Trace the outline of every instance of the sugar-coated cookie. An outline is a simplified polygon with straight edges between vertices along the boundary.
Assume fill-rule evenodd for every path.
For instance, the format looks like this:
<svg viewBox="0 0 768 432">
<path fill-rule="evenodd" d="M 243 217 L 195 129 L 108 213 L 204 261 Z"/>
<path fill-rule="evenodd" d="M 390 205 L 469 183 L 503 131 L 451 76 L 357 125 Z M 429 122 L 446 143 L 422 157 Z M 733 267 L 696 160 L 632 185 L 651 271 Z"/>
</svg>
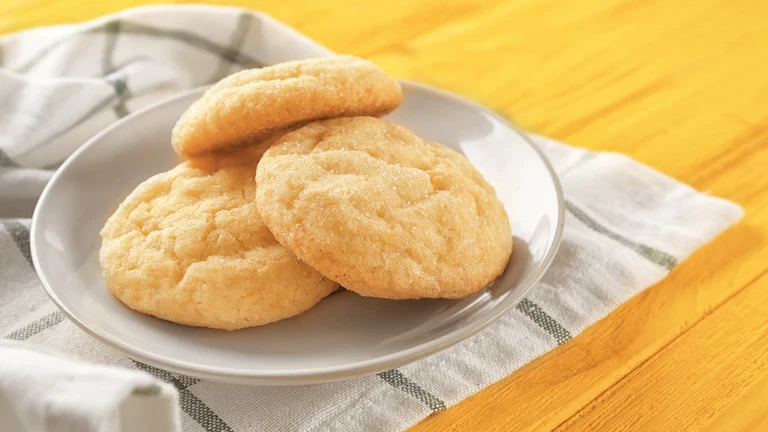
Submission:
<svg viewBox="0 0 768 432">
<path fill-rule="evenodd" d="M 115 297 L 134 310 L 181 324 L 230 330 L 266 324 L 302 313 L 335 290 L 339 286 L 298 260 L 296 256 L 278 243 L 262 221 L 255 205 L 255 166 L 264 148 L 256 147 L 187 161 L 167 172 L 153 176 L 135 189 L 108 220 L 100 233 L 103 239 L 100 258 L 106 284 Z"/>
<path fill-rule="evenodd" d="M 383 115 L 395 109 L 402 100 L 402 90 L 399 84 L 371 62 L 351 56 L 333 56 L 328 57 L 288 62 L 260 69 L 245 70 L 227 77 L 213 86 L 181 116 L 172 132 L 172 144 L 176 152 L 183 157 L 187 158 L 214 150 L 238 146 L 245 140 L 258 139 L 273 132 L 289 128 L 309 121 L 340 116 Z"/>
<path fill-rule="evenodd" d="M 508 216 L 494 190 L 464 156 L 439 144 L 426 142 L 406 128 L 373 117 L 355 117 L 316 121 L 282 136 L 267 150 L 258 166 L 256 200 L 261 217 L 279 242 L 325 276 L 362 295 L 394 299 L 435 298 L 461 298 L 482 289 L 504 272 L 512 250 L 512 239 Z"/>
</svg>

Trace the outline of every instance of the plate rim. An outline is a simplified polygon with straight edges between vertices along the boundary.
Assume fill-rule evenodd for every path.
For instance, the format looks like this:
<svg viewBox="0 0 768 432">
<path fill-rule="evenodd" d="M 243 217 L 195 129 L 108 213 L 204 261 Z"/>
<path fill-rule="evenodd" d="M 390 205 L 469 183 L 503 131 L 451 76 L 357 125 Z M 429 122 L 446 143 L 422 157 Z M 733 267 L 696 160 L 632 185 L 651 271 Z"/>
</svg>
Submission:
<svg viewBox="0 0 768 432">
<path fill-rule="evenodd" d="M 30 250 L 35 271 L 46 293 L 67 318 L 92 337 L 133 359 L 176 373 L 223 382 L 263 385 L 301 385 L 344 380 L 378 373 L 416 361 L 446 349 L 476 334 L 494 322 L 525 298 L 530 291 L 541 279 L 551 265 L 561 244 L 565 218 L 565 203 L 562 186 L 556 173 L 548 159 L 528 135 L 505 118 L 481 104 L 445 90 L 406 80 L 399 80 L 404 87 L 411 87 L 449 99 L 490 115 L 507 126 L 532 148 L 547 170 L 555 190 L 557 201 L 557 217 L 552 245 L 530 277 L 519 295 L 513 298 L 506 298 L 468 326 L 463 326 L 452 332 L 398 352 L 341 366 L 319 367 L 304 369 L 289 373 L 284 370 L 231 369 L 214 366 L 199 365 L 147 351 L 137 347 L 109 333 L 94 329 L 76 317 L 58 297 L 41 266 L 37 246 L 42 208 L 58 179 L 71 163 L 90 147 L 111 131 L 150 111 L 195 94 L 201 94 L 208 86 L 196 87 L 157 101 L 113 123 L 92 137 L 70 155 L 66 159 L 47 183 L 37 203 L 32 217 L 30 233 Z"/>
</svg>

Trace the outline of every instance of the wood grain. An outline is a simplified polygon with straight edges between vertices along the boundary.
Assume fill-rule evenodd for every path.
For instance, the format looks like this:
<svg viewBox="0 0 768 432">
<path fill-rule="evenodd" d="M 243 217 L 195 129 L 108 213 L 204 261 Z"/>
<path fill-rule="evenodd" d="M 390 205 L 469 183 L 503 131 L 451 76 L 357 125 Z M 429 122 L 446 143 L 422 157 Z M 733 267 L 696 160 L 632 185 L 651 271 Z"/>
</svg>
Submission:
<svg viewBox="0 0 768 432">
<path fill-rule="evenodd" d="M 737 202 L 747 209 L 745 220 L 685 261 L 665 280 L 636 297 L 568 343 L 463 402 L 416 425 L 414 431 L 477 430 L 569 430 L 616 429 L 665 430 L 760 430 L 768 428 L 768 376 L 766 369 L 765 291 L 768 286 L 768 139 L 768 2 L 749 0 L 573 0 L 488 0 L 288 1 L 248 0 L 226 3 L 263 10 L 336 51 L 368 57 L 399 78 L 421 81 L 465 95 L 498 111 L 529 130 L 592 149 L 623 152 L 697 188 Z M 40 0 L 0 0 L 0 33 L 41 25 L 78 21 L 153 1 Z"/>
<path fill-rule="evenodd" d="M 655 354 L 609 390 L 601 394 L 557 429 L 578 431 L 589 430 L 627 430 L 631 429 L 652 430 L 681 430 L 700 429 L 705 426 L 716 427 L 717 423 L 710 424 L 710 418 L 738 400 L 743 400 L 750 409 L 741 410 L 734 406 L 737 415 L 730 418 L 721 415 L 718 421 L 724 430 L 735 430 L 740 427 L 754 426 L 753 420 L 764 422 L 768 394 L 764 393 L 768 367 L 768 274 L 750 284 L 726 304 L 700 322 L 663 350 Z M 698 367 L 690 368 L 690 358 L 698 359 Z M 746 400 L 742 397 L 750 395 L 756 398 Z"/>
</svg>

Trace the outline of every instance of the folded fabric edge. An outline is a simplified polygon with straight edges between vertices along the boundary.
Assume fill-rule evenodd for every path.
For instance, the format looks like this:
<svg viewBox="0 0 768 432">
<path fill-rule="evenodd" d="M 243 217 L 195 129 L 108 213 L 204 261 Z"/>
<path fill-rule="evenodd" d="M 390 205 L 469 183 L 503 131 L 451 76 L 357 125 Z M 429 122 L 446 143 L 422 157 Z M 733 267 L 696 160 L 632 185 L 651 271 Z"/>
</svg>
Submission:
<svg viewBox="0 0 768 432">
<path fill-rule="evenodd" d="M 65 354 L 51 351 L 39 345 L 5 340 L 0 340 L 0 351 L 3 351 L 4 365 L 0 368 L 10 373 L 0 384 L 0 393 L 7 390 L 16 395 L 20 386 L 25 388 L 20 400 L 13 402 L 9 399 L 11 411 L 17 412 L 22 423 L 34 422 L 41 414 L 49 421 L 60 421 L 62 415 L 68 416 L 64 424 L 88 424 L 88 431 L 107 422 L 112 425 L 119 421 L 123 426 L 131 426 L 131 430 L 140 430 L 132 426 L 145 426 L 164 425 L 162 430 L 173 431 L 180 429 L 179 393 L 174 386 L 158 379 L 143 371 L 116 366 L 97 364 L 69 357 Z M 29 392 L 37 392 L 53 384 L 58 391 L 55 399 L 40 398 L 37 404 L 30 405 Z M 43 374 L 35 373 L 38 383 L 27 381 L 23 371 L 20 376 L 18 368 L 27 369 L 30 364 L 43 369 Z M 80 408 L 74 408 L 80 404 L 86 404 Z M 59 377 L 51 380 L 52 374 Z"/>
<path fill-rule="evenodd" d="M 270 19 L 272 21 L 277 21 L 262 12 L 233 6 L 223 6 L 200 4 L 180 4 L 176 5 L 168 4 L 161 4 L 157 5 L 143 5 L 121 10 L 108 14 L 82 21 L 75 21 L 67 23 L 40 26 L 25 29 L 2 35 L 0 35 L 0 43 L 13 39 L 27 37 L 33 34 L 43 32 L 53 32 L 63 30 L 85 29 L 97 27 L 116 18 L 139 18 L 146 13 L 177 13 L 179 9 L 203 12 L 209 11 L 234 12 L 248 11 L 256 15 Z"/>
<path fill-rule="evenodd" d="M 261 11 L 247 8 L 221 5 L 190 4 L 160 5 L 144 5 L 122 10 L 85 21 L 38 27 L 23 30 L 0 36 L 0 44 L 13 39 L 28 37 L 35 33 L 65 30 L 77 31 L 81 29 L 89 29 L 103 25 L 117 18 L 122 19 L 141 19 L 143 15 L 150 13 L 154 14 L 159 13 L 177 14 L 181 12 L 195 12 L 199 13 L 214 12 L 249 13 L 291 34 L 291 36 L 300 39 L 317 51 L 316 57 L 333 55 L 334 52 L 286 24 Z"/>
<path fill-rule="evenodd" d="M 588 164 L 595 162 L 611 164 L 610 170 L 600 166 L 601 170 L 621 172 L 623 176 L 630 176 L 647 184 L 649 188 L 655 189 L 653 195 L 668 201 L 686 204 L 677 206 L 680 210 L 675 212 L 677 217 L 686 221 L 674 224 L 673 229 L 687 230 L 690 243 L 673 254 L 679 259 L 684 259 L 703 245 L 714 239 L 718 235 L 737 223 L 744 217 L 745 211 L 741 206 L 729 200 L 696 190 L 691 186 L 652 167 L 644 164 L 624 154 L 615 152 L 599 152 L 571 146 L 547 137 L 531 134 L 533 141 L 544 149 L 545 155 L 554 154 L 560 157 L 572 150 L 576 151 L 575 155 L 556 168 L 557 174 L 566 191 L 565 196 L 567 203 L 575 202 L 581 204 L 577 198 L 569 197 L 567 175 L 578 169 L 588 169 Z M 596 211 L 594 216 L 599 216 L 600 211 Z"/>
</svg>

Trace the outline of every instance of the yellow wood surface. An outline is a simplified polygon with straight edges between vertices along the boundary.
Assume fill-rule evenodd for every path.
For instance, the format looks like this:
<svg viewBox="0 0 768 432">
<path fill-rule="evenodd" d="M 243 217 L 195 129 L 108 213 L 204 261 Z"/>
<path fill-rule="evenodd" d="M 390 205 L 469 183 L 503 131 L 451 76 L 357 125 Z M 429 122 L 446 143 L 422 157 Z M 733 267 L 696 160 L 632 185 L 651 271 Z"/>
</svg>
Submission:
<svg viewBox="0 0 768 432">
<path fill-rule="evenodd" d="M 591 149 L 623 152 L 697 188 L 740 203 L 747 211 L 744 221 L 680 264 L 667 279 L 639 295 L 571 341 L 465 401 L 414 426 L 413 431 L 480 430 L 708 430 L 713 431 L 768 430 L 768 236 L 768 2 L 760 0 L 392 0 L 298 1 L 244 0 L 227 3 L 265 11 L 334 50 L 370 58 L 396 77 L 424 82 L 470 97 L 509 117 L 524 128 Z M 49 24 L 80 21 L 151 1 L 41 0 L 0 0 L 0 33 Z"/>
</svg>

